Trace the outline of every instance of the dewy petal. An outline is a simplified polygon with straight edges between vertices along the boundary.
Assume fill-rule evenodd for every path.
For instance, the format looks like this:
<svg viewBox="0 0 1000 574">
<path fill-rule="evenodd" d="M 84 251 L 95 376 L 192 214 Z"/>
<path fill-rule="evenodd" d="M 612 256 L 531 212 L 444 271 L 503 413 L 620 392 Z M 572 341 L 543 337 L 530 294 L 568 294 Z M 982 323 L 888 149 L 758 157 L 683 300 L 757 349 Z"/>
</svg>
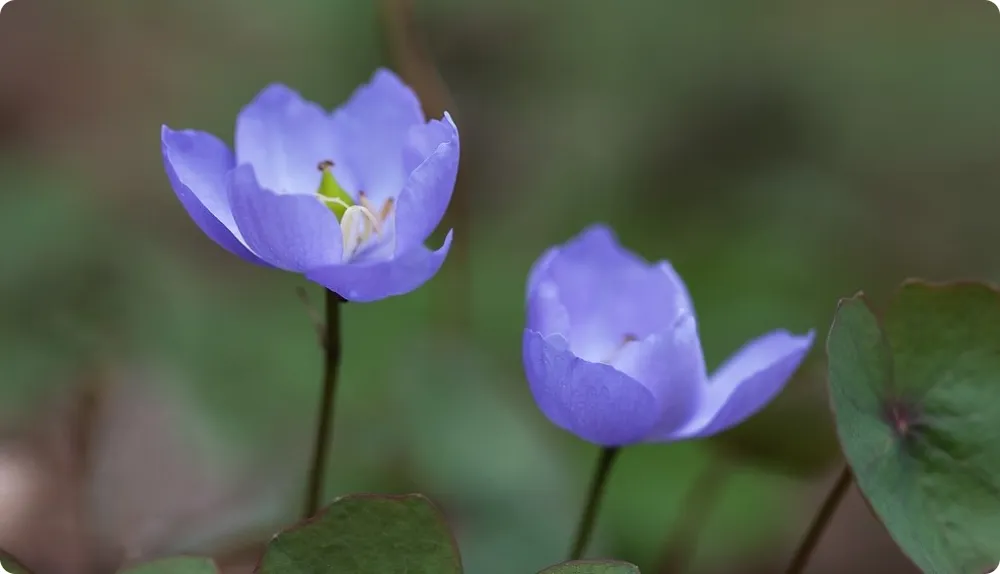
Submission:
<svg viewBox="0 0 1000 574">
<path fill-rule="evenodd" d="M 684 313 L 671 328 L 651 335 L 640 341 L 626 344 L 609 364 L 644 385 L 656 398 L 661 410 L 655 426 L 645 439 L 656 440 L 686 424 L 696 412 L 707 379 L 706 370 L 695 317 L 690 313 Z"/>
<path fill-rule="evenodd" d="M 736 352 L 712 375 L 695 418 L 673 435 L 673 439 L 703 437 L 718 433 L 737 425 L 758 412 L 777 396 L 802 362 L 812 345 L 815 332 L 809 331 L 806 335 L 797 336 L 783 330 L 777 330 L 753 340 Z"/>
<path fill-rule="evenodd" d="M 409 174 L 404 168 L 404 151 L 411 128 L 426 123 L 419 100 L 411 88 L 405 85 L 399 77 L 387 69 L 377 69 L 368 83 L 357 88 L 345 104 L 333 112 L 332 119 L 339 149 L 350 164 L 359 189 L 363 189 L 374 203 L 381 204 L 385 199 L 396 196 L 404 185 Z"/>
<path fill-rule="evenodd" d="M 248 261 L 264 265 L 246 246 L 232 216 L 226 190 L 226 174 L 235 166 L 234 158 L 227 146 L 212 134 L 193 130 L 175 131 L 166 126 L 161 127 L 161 150 L 165 169 L 173 189 L 189 215 L 203 231 L 207 235 L 222 247 Z"/>
<path fill-rule="evenodd" d="M 435 120 L 411 130 L 411 137 L 417 142 L 412 145 L 425 158 L 410 174 L 397 199 L 396 234 L 397 251 L 406 251 L 412 246 L 421 245 L 439 224 L 447 209 L 456 183 L 459 163 L 460 148 L 458 131 L 450 116 L 446 112 L 444 123 Z"/>
<path fill-rule="evenodd" d="M 583 361 L 565 348 L 565 342 L 558 335 L 546 338 L 537 332 L 525 329 L 523 336 L 523 361 L 527 379 L 536 402 L 543 413 L 556 425 L 590 442 L 604 446 L 623 446 L 640 441 L 654 426 L 659 416 L 659 402 L 646 387 L 625 374 L 608 365 Z"/>
<path fill-rule="evenodd" d="M 312 270 L 306 273 L 307 278 L 337 293 L 348 301 L 369 302 L 407 293 L 416 289 L 433 277 L 441 267 L 451 246 L 453 233 L 449 231 L 441 248 L 433 252 L 422 246 L 418 246 L 401 255 L 389 260 L 329 266 Z"/>
<path fill-rule="evenodd" d="M 529 278 L 529 299 L 532 286 L 544 281 L 552 281 L 558 289 L 558 297 L 570 318 L 570 332 L 566 334 L 574 354 L 592 362 L 599 362 L 616 350 L 625 337 L 642 339 L 649 335 L 672 327 L 679 316 L 691 306 L 685 288 L 675 273 L 665 273 L 662 264 L 652 265 L 620 246 L 613 232 L 604 224 L 595 224 L 552 252 L 547 252 L 536 264 Z"/>
<path fill-rule="evenodd" d="M 333 212 L 314 194 L 279 194 L 260 186 L 250 165 L 244 164 L 231 171 L 227 180 L 229 198 L 234 218 L 245 240 L 252 250 L 271 265 L 288 271 L 301 272 L 339 263 L 342 258 L 341 229 Z"/>
<path fill-rule="evenodd" d="M 235 136 L 235 151 L 238 164 L 251 164 L 261 186 L 279 193 L 313 194 L 317 191 L 321 175 L 317 167 L 322 160 L 334 161 L 334 174 L 340 184 L 348 191 L 357 191 L 356 182 L 348 170 L 349 163 L 342 150 L 338 149 L 332 120 L 322 107 L 306 100 L 297 92 L 282 84 L 272 84 L 263 89 L 237 116 Z"/>
</svg>

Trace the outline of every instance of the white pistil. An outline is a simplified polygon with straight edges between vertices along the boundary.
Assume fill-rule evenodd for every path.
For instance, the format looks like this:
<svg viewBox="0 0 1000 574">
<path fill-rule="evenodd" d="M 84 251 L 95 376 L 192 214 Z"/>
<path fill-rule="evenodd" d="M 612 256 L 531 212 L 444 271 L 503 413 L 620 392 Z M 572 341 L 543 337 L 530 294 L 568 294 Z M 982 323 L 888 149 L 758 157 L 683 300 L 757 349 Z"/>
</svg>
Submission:
<svg viewBox="0 0 1000 574">
<path fill-rule="evenodd" d="M 363 205 L 355 205 L 347 208 L 340 223 L 342 233 L 343 253 L 343 261 L 349 261 L 363 243 L 370 239 L 372 235 L 381 233 L 381 223 L 373 212 L 367 207 Z"/>
<path fill-rule="evenodd" d="M 363 191 L 359 191 L 357 205 L 348 193 L 341 187 L 332 174 L 333 162 L 327 160 L 319 163 L 318 168 L 322 173 L 318 197 L 331 209 L 338 219 L 342 234 L 343 262 L 349 262 L 372 236 L 381 236 L 384 224 L 391 214 L 394 203 L 392 198 L 387 199 L 380 208 L 376 208 Z"/>
</svg>

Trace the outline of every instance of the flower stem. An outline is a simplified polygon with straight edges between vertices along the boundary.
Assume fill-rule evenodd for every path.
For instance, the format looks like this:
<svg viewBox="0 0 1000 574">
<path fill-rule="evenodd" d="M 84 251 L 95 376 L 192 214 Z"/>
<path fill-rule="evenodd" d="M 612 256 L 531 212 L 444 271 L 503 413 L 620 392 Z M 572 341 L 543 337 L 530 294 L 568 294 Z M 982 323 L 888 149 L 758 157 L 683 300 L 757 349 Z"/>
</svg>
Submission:
<svg viewBox="0 0 1000 574">
<path fill-rule="evenodd" d="M 682 501 L 682 507 L 672 532 L 668 536 L 661 552 L 659 564 L 654 571 L 663 574 L 682 574 L 687 571 L 695 555 L 698 541 L 708 519 L 720 498 L 731 474 L 726 462 L 720 457 L 712 455 L 694 479 Z"/>
<path fill-rule="evenodd" d="M 808 531 L 801 542 L 790 564 L 786 570 L 786 574 L 801 574 L 807 565 L 823 534 L 830 523 L 840 503 L 843 499 L 852 481 L 852 473 L 849 466 L 846 462 L 841 472 L 833 486 L 827 495 L 818 513 L 815 517 Z"/>
<path fill-rule="evenodd" d="M 583 514 L 578 525 L 573 547 L 570 554 L 570 560 L 576 560 L 581 559 L 589 543 L 596 519 L 597 512 L 603 497 L 603 493 L 612 467 L 619 452 L 619 447 L 604 447 L 601 451 L 594 473 Z"/>
<path fill-rule="evenodd" d="M 332 440 L 335 405 L 335 400 L 342 349 L 340 312 L 341 306 L 345 301 L 335 292 L 327 290 L 325 294 L 325 331 L 322 341 L 324 352 L 324 365 L 323 386 L 314 444 L 314 448 L 308 482 L 307 500 L 304 511 L 304 518 L 314 516 L 320 507 L 329 445 Z"/>
</svg>

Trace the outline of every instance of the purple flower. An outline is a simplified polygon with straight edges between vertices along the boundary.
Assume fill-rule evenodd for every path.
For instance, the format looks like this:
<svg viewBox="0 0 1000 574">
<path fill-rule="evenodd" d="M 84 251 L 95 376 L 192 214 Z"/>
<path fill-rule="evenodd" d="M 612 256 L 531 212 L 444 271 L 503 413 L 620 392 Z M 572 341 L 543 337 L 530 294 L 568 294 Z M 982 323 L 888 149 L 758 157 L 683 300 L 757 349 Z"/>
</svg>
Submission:
<svg viewBox="0 0 1000 574">
<path fill-rule="evenodd" d="M 248 261 L 301 274 L 352 301 L 372 301 L 412 291 L 434 276 L 443 263 L 453 238 L 450 230 L 438 251 L 427 249 L 423 244 L 440 222 L 451 198 L 457 174 L 460 148 L 457 128 L 447 112 L 442 120 L 426 120 L 416 95 L 392 72 L 381 69 L 341 107 L 329 113 L 282 84 L 269 85 L 239 113 L 236 122 L 234 153 L 214 135 L 199 131 L 162 128 L 161 141 L 164 164 L 174 190 L 193 220 L 217 244 Z"/>
<path fill-rule="evenodd" d="M 748 342 L 709 377 L 706 371 L 692 301 L 684 284 L 668 261 L 651 264 L 620 246 L 610 228 L 595 224 L 567 243 L 550 249 L 534 264 L 527 283 L 527 325 L 523 334 L 523 361 L 530 388 L 541 410 L 554 424 L 590 442 L 609 447 L 642 442 L 671 441 L 708 436 L 733 427 L 759 411 L 777 395 L 800 364 L 813 343 L 813 331 L 801 337 L 779 329 Z"/>
</svg>

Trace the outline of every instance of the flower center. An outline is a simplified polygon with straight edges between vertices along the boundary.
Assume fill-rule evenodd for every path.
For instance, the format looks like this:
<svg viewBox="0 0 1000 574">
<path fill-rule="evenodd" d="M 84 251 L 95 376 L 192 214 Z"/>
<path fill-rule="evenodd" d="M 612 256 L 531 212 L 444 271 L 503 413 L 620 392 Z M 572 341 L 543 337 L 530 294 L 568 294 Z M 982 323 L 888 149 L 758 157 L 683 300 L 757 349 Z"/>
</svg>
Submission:
<svg viewBox="0 0 1000 574">
<path fill-rule="evenodd" d="M 387 198 L 378 209 L 370 202 L 364 191 L 359 191 L 357 204 L 353 199 L 338 183 L 332 172 L 334 165 L 332 161 L 326 160 L 319 163 L 318 168 L 322 173 L 318 194 L 336 216 L 342 230 L 343 258 L 345 262 L 352 258 L 373 237 L 378 238 L 382 236 L 384 225 L 391 214 L 394 205 L 393 198 Z"/>
<path fill-rule="evenodd" d="M 639 340 L 638 336 L 628 333 L 623 336 L 621 343 L 601 362 L 610 365 L 618 358 L 623 350 L 631 343 Z"/>
</svg>

